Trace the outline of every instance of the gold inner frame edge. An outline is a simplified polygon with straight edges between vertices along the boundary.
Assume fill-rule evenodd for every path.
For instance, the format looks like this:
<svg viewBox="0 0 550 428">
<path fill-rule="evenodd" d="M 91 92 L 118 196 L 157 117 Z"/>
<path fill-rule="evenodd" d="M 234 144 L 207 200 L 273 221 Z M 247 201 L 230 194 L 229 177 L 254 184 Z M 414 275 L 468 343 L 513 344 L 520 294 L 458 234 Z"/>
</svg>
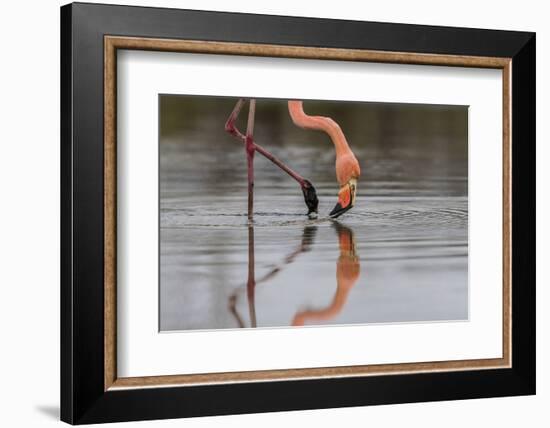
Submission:
<svg viewBox="0 0 550 428">
<path fill-rule="evenodd" d="M 279 45 L 113 36 L 106 35 L 104 39 L 104 390 L 174 386 L 185 386 L 268 381 L 285 381 L 320 378 L 359 377 L 363 376 L 506 368 L 511 367 L 512 356 L 511 351 L 511 218 L 512 214 L 511 197 L 512 170 L 511 159 L 511 87 L 512 77 L 511 58 L 433 54 Z M 117 83 L 116 64 L 116 54 L 118 49 L 272 57 L 428 65 L 486 68 L 502 69 L 503 87 L 503 225 L 503 321 L 502 325 L 503 347 L 502 358 L 386 364 L 233 372 L 117 378 L 116 353 L 117 332 L 116 315 L 116 176 L 116 87 Z"/>
</svg>

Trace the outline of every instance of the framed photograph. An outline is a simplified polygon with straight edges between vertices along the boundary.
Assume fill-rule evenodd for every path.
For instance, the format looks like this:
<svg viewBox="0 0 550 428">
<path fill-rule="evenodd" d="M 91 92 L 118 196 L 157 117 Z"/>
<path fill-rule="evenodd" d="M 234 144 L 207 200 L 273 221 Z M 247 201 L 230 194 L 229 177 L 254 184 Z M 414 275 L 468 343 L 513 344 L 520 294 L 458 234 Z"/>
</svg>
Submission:
<svg viewBox="0 0 550 428">
<path fill-rule="evenodd" d="M 61 250 L 61 420 L 75 424 L 535 394 L 535 37 L 534 33 L 75 3 L 61 7 Z"/>
</svg>

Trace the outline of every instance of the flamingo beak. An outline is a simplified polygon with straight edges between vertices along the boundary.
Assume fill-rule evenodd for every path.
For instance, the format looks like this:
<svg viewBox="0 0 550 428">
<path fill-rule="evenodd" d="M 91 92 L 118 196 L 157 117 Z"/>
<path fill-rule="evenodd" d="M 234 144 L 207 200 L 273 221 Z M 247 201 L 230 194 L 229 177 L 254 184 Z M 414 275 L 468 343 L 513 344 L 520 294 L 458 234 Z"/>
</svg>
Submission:
<svg viewBox="0 0 550 428">
<path fill-rule="evenodd" d="M 357 182 L 356 178 L 352 178 L 345 184 L 341 187 L 338 196 L 338 201 L 336 205 L 330 213 L 329 216 L 333 218 L 338 217 L 346 212 L 354 206 L 355 202 Z"/>
<path fill-rule="evenodd" d="M 313 185 L 306 179 L 304 185 L 302 186 L 302 190 L 304 198 L 305 203 L 308 208 L 308 215 L 317 214 L 318 207 L 319 201 L 317 197 L 316 191 Z"/>
</svg>

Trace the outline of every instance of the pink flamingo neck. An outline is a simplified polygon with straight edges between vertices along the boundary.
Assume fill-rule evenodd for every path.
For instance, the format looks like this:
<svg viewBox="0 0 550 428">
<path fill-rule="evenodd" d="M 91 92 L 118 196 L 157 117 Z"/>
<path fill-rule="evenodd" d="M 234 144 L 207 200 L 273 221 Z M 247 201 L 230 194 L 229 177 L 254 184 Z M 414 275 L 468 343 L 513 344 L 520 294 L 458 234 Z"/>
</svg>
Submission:
<svg viewBox="0 0 550 428">
<path fill-rule="evenodd" d="M 318 116 L 311 116 L 306 114 L 303 109 L 303 101 L 288 101 L 288 106 L 289 112 L 294 124 L 304 129 L 317 130 L 323 131 L 329 135 L 335 147 L 337 157 L 347 154 L 352 152 L 340 127 L 334 120 L 328 117 Z"/>
</svg>

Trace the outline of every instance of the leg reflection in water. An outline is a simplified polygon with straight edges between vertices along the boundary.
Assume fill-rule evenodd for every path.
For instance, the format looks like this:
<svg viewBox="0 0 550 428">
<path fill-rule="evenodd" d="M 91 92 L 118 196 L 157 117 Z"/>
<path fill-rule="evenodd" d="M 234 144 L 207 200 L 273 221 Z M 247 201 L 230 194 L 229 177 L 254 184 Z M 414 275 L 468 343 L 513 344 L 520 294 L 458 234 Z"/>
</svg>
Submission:
<svg viewBox="0 0 550 428">
<path fill-rule="evenodd" d="M 248 267 L 247 292 L 247 297 L 249 310 L 249 314 L 251 322 L 251 327 L 257 327 L 255 304 L 255 290 L 256 286 L 266 282 L 274 277 L 287 265 L 293 263 L 298 256 L 302 253 L 309 251 L 314 240 L 317 230 L 317 226 L 306 226 L 303 231 L 301 243 L 293 252 L 286 256 L 282 263 L 273 268 L 260 278 L 256 280 L 255 275 L 255 256 L 254 233 L 254 227 L 249 224 L 248 231 Z M 237 321 L 239 328 L 245 328 L 244 322 L 238 313 L 236 308 L 238 291 L 237 291 L 229 297 L 229 309 L 231 313 Z"/>
<path fill-rule="evenodd" d="M 336 275 L 337 289 L 330 305 L 326 308 L 301 311 L 294 316 L 291 325 L 296 326 L 303 326 L 309 321 L 320 321 L 333 319 L 342 311 L 350 291 L 359 278 L 360 272 L 360 264 L 356 249 L 353 231 L 349 228 L 333 220 L 334 227 L 337 233 L 340 252 L 336 265 Z M 289 264 L 293 263 L 300 254 L 309 251 L 312 247 L 317 230 L 317 226 L 308 226 L 303 229 L 302 241 L 298 247 L 284 259 L 282 263 L 272 269 L 260 278 L 256 279 L 255 274 L 254 227 L 248 226 L 248 262 L 247 297 L 251 327 L 257 327 L 255 300 L 256 287 L 262 283 L 266 283 L 273 278 Z M 242 318 L 236 310 L 238 291 L 229 297 L 229 310 L 236 320 L 239 327 L 244 328 L 245 324 Z"/>
</svg>

